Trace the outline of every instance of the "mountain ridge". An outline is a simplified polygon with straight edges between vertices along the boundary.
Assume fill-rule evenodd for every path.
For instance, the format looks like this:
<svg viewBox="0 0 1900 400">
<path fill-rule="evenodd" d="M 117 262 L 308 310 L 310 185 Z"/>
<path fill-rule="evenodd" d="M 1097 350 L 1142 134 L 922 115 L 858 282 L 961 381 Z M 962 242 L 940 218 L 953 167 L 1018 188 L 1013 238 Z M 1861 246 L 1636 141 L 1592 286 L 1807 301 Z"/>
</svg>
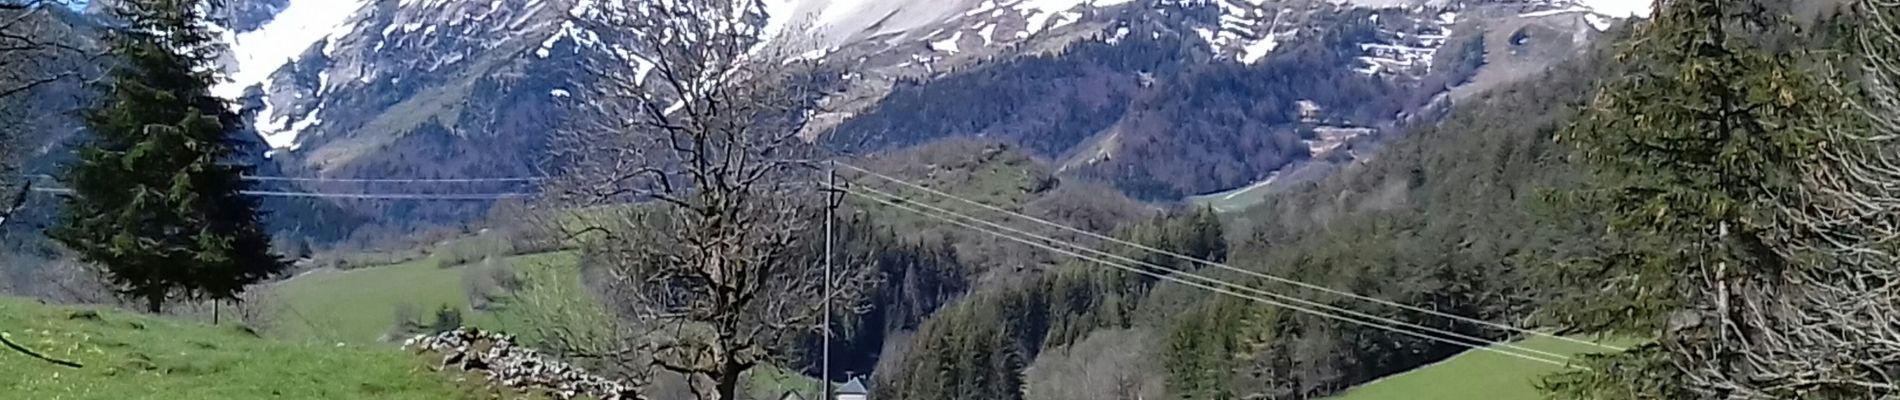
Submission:
<svg viewBox="0 0 1900 400">
<path fill-rule="evenodd" d="M 227 18 L 232 51 L 226 66 L 234 80 L 217 90 L 236 99 L 266 148 L 257 161 L 285 175 L 338 178 L 445 178 L 539 176 L 548 168 L 543 157 L 549 133 L 586 125 L 592 73 L 643 75 L 647 67 L 629 44 L 637 33 L 610 23 L 634 1 L 622 0 L 354 0 L 342 4 L 312 0 L 246 0 L 233 2 Z M 893 94 L 941 80 L 1006 65 L 1026 57 L 1064 58 L 1084 42 L 1119 46 L 1133 32 L 1173 32 L 1182 39 L 1174 64 L 1229 65 L 1230 75 L 1268 64 L 1276 52 L 1321 38 L 1339 16 L 1357 9 L 1419 23 L 1411 29 L 1389 21 L 1363 43 L 1337 65 L 1302 68 L 1350 68 L 1393 85 L 1430 87 L 1432 56 L 1461 26 L 1460 11 L 1480 7 L 1548 13 L 1547 18 L 1603 18 L 1570 1 L 1476 2 L 1425 0 L 1336 2 L 1328 0 L 1011 0 L 906 1 L 781 0 L 761 3 L 767 14 L 761 43 L 803 49 L 788 53 L 815 59 L 844 74 L 818 103 L 804 136 L 814 142 L 890 106 Z M 1333 158 L 1320 153 L 1357 154 L 1354 137 L 1318 135 L 1307 129 L 1341 132 L 1401 123 L 1389 117 L 1348 117 L 1352 110 L 1337 108 L 1337 115 L 1318 115 L 1314 126 L 1289 128 L 1301 138 L 1253 155 L 1259 146 L 1228 146 L 1234 160 L 1268 158 L 1241 169 L 1187 169 L 1198 183 L 1131 183 L 1119 186 L 1146 199 L 1165 200 L 1253 184 L 1288 164 L 1274 159 Z M 1076 175 L 1108 180 L 1149 179 L 1129 172 L 1155 168 L 1130 150 L 1127 125 L 1140 118 L 1107 124 L 1066 140 L 1031 133 L 1029 141 L 1057 141 L 1039 154 Z M 483 214 L 489 205 L 340 200 L 331 203 L 354 213 L 421 226 L 468 221 Z M 524 186 L 499 184 L 453 188 L 337 183 L 303 183 L 282 189 L 440 194 L 449 191 L 521 191 Z M 1156 83 L 1204 93 L 1194 85 L 1221 85 L 1221 81 L 1180 76 L 1151 79 L 1152 71 L 1127 71 L 1098 77 L 1145 85 Z M 1135 131 L 1134 138 L 1216 147 L 1229 138 L 1197 138 L 1148 129 Z M 1409 116 L 1435 101 L 1395 100 Z M 982 107 L 926 97 L 927 108 Z M 1268 114 L 1292 112 L 1292 98 Z M 954 135 L 984 135 L 981 130 L 957 130 Z M 1128 94 L 1157 90 L 1131 87 Z"/>
</svg>

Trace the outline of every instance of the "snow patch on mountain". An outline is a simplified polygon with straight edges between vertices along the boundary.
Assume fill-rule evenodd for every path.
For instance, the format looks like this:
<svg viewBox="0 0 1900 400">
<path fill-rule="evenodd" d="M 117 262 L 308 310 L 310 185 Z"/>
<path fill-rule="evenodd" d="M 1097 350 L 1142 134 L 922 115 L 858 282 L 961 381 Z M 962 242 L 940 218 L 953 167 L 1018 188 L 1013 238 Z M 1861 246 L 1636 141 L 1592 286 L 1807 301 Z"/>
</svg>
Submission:
<svg viewBox="0 0 1900 400">
<path fill-rule="evenodd" d="M 1012 32 L 1019 38 L 1078 22 L 1082 16 L 1078 11 L 1084 8 L 1110 7 L 1129 3 L 1134 0 L 767 0 L 765 6 L 769 17 L 764 32 L 767 37 L 808 42 L 807 46 L 822 49 L 838 48 L 865 38 L 934 36 L 943 23 L 968 18 L 973 20 L 998 18 L 1007 15 L 1023 18 L 1028 22 L 1021 32 Z M 993 33 L 993 20 L 989 26 L 969 25 Z M 986 45 L 995 37 L 984 35 Z M 787 32 L 787 27 L 794 27 L 796 31 Z"/>
<path fill-rule="evenodd" d="M 1025 0 L 1017 4 L 1020 9 L 1033 9 L 1048 12 L 1070 11 L 1080 6 L 1101 7 L 1117 5 L 1128 3 L 1133 0 Z"/>
<path fill-rule="evenodd" d="M 232 62 L 225 67 L 229 80 L 214 87 L 212 94 L 237 101 L 249 88 L 258 87 L 270 94 L 271 74 L 288 63 L 295 62 L 299 55 L 320 42 L 325 42 L 325 55 L 333 52 L 335 40 L 351 33 L 356 25 L 351 19 L 367 4 L 367 0 L 293 0 L 268 22 L 257 29 L 244 32 L 224 32 Z M 312 112 L 295 122 L 289 122 L 290 115 L 279 115 L 267 101 L 256 117 L 254 127 L 272 148 L 292 147 L 299 133 L 321 122 L 317 112 Z"/>
<path fill-rule="evenodd" d="M 1617 18 L 1640 17 L 1648 17 L 1651 13 L 1651 8 L 1653 4 L 1651 0 L 1577 0 L 1580 4 L 1591 9 L 1595 12 Z"/>
<path fill-rule="evenodd" d="M 1296 11 L 1285 7 L 1267 6 L 1265 0 L 1196 0 L 1200 3 L 1218 6 L 1220 17 L 1209 27 L 1195 28 L 1195 32 L 1207 42 L 1216 55 L 1249 64 L 1257 63 L 1297 33 L 1297 27 L 1281 26 L 1283 17 Z"/>
<path fill-rule="evenodd" d="M 294 61 L 296 57 L 320 40 L 347 35 L 353 28 L 350 18 L 366 4 L 367 0 L 293 0 L 268 23 L 255 30 L 235 33 L 226 32 L 230 53 L 236 63 L 226 66 L 229 81 L 214 88 L 214 93 L 222 97 L 234 99 L 242 95 L 244 90 L 254 85 L 266 84 L 270 74 L 286 63 Z"/>
<path fill-rule="evenodd" d="M 1650 15 L 1650 7 L 1652 3 L 1648 0 L 1561 0 L 1552 4 L 1560 8 L 1530 12 L 1517 15 L 1521 18 L 1535 18 L 1571 14 L 1580 14 L 1588 24 L 1599 31 L 1605 31 L 1612 27 L 1616 21 L 1621 19 L 1646 17 Z"/>
<path fill-rule="evenodd" d="M 1524 13 L 1519 15 L 1520 18 L 1534 18 L 1572 13 L 1591 12 L 1593 9 L 1583 6 L 1575 6 L 1567 8 L 1546 10 Z"/>
<path fill-rule="evenodd" d="M 933 50 L 953 54 L 960 51 L 959 42 L 962 38 L 962 32 L 955 32 L 950 38 L 940 41 L 931 43 L 931 47 Z"/>
<path fill-rule="evenodd" d="M 1247 64 L 1253 64 L 1263 59 L 1274 50 L 1278 48 L 1279 43 L 1277 37 L 1270 35 L 1243 47 L 1240 57 L 1240 61 Z"/>
</svg>

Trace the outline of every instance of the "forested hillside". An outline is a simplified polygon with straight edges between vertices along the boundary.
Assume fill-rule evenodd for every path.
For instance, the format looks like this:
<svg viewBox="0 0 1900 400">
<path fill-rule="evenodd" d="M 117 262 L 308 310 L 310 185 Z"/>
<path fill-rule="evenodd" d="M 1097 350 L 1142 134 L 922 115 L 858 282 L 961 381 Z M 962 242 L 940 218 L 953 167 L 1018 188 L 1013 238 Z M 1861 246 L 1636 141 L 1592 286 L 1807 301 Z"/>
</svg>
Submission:
<svg viewBox="0 0 1900 400">
<path fill-rule="evenodd" d="M 1108 183 L 1140 199 L 1165 200 L 1241 186 L 1313 155 L 1306 141 L 1319 139 L 1312 130 L 1316 125 L 1377 126 L 1393 124 L 1401 111 L 1420 111 L 1441 90 L 1470 76 L 1483 55 L 1481 45 L 1466 39 L 1457 50 L 1445 52 L 1426 76 L 1367 74 L 1356 69 L 1366 54 L 1363 44 L 1444 33 L 1428 22 L 1435 14 L 1385 10 L 1344 9 L 1318 12 L 1298 36 L 1255 64 L 1211 59 L 1204 38 L 1185 28 L 1195 12 L 1133 14 L 1104 38 L 1073 44 L 1062 52 L 1004 60 L 971 68 L 939 79 L 901 82 L 894 92 L 867 114 L 848 120 L 823 138 L 829 146 L 860 152 L 899 148 L 949 136 L 975 136 L 1015 143 L 1061 165 L 1062 172 Z"/>
<path fill-rule="evenodd" d="M 1561 160 L 1569 151 L 1549 139 L 1591 92 L 1593 77 L 1602 76 L 1600 57 L 1585 57 L 1527 82 L 1472 100 L 1441 123 L 1416 129 L 1389 145 L 1375 160 L 1351 166 L 1325 181 L 1308 184 L 1226 222 L 1214 223 L 1205 209 L 1188 215 L 1197 225 L 1149 228 L 1163 234 L 1123 233 L 1140 242 L 1319 285 L 1493 321 L 1517 321 L 1532 314 L 1536 288 L 1528 279 L 1538 253 L 1588 227 L 1546 223 L 1584 219 L 1537 216 L 1539 191 L 1576 179 L 1577 172 Z M 966 376 L 940 383 L 917 378 L 968 370 L 992 374 L 998 368 L 1024 369 L 1041 354 L 1102 335 L 1123 340 L 1120 346 L 1153 348 L 1149 360 L 1082 366 L 1095 374 L 1126 377 L 1123 395 L 1158 391 L 1191 398 L 1245 397 L 1302 398 L 1331 394 L 1356 384 L 1442 359 L 1465 348 L 1268 307 L 1116 271 L 1095 263 L 1071 262 L 1019 293 L 975 298 L 926 324 L 914 343 L 933 348 L 928 357 L 912 359 L 897 370 L 879 370 L 890 379 L 881 389 L 913 399 L 951 398 L 968 390 L 998 390 L 986 385 L 1036 385 L 1057 384 Z M 1403 310 L 1389 309 L 1376 312 L 1396 319 L 1420 321 L 1479 337 L 1505 338 L 1505 333 L 1445 324 Z M 1348 307 L 1347 299 L 1225 273 L 1200 271 Z M 1160 367 L 1169 373 L 1163 388 L 1141 380 L 1138 371 Z M 1182 239 L 1209 236 L 1233 240 L 1216 251 Z M 1006 332 L 1016 343 L 968 343 L 994 335 L 969 332 Z M 1179 260 L 1136 252 L 1131 255 L 1182 267 Z M 1063 291 L 1085 281 L 1090 289 Z"/>
<path fill-rule="evenodd" d="M 847 260 L 859 260 L 880 270 L 882 278 L 866 295 L 866 312 L 846 319 L 843 337 L 834 343 L 833 373 L 878 371 L 900 359 L 918 344 L 911 338 L 945 305 L 965 296 L 984 296 L 1013 291 L 1026 279 L 1035 279 L 1060 257 L 1020 243 L 958 228 L 938 221 L 856 198 L 848 198 L 840 210 L 848 216 L 841 226 L 839 251 Z M 1037 217 L 1094 230 L 1111 231 L 1136 223 L 1155 211 L 1128 199 L 1112 189 L 1085 182 L 1060 179 L 1049 168 L 1013 145 L 965 139 L 949 139 L 851 162 L 877 172 Z M 901 187 L 861 174 L 840 173 L 845 179 L 880 190 L 903 192 Z M 951 207 L 948 199 L 920 197 L 912 199 L 917 204 Z M 823 249 L 812 246 L 807 254 L 814 257 Z"/>
<path fill-rule="evenodd" d="M 1349 167 L 1328 179 L 1276 197 L 1238 217 L 1251 231 L 1237 235 L 1235 263 L 1307 282 L 1460 315 L 1508 323 L 1524 320 L 1535 312 L 1537 283 L 1529 279 L 1550 253 L 1583 244 L 1571 240 L 1591 228 L 1589 219 L 1565 210 L 1543 206 L 1541 192 L 1576 180 L 1579 172 L 1564 161 L 1570 150 L 1550 139 L 1594 92 L 1590 89 L 1605 67 L 1600 55 L 1559 66 L 1537 78 L 1481 96 L 1437 125 L 1414 129 L 1370 162 Z M 1269 379 L 1229 376 L 1203 381 L 1179 380 L 1179 389 L 1215 393 L 1270 393 L 1287 398 L 1332 393 L 1344 387 L 1421 365 L 1465 349 L 1456 346 L 1279 311 L 1263 325 L 1212 325 L 1213 329 L 1191 329 L 1224 320 L 1219 310 L 1256 308 L 1230 299 L 1208 298 L 1176 328 L 1180 334 L 1229 338 L 1263 335 L 1278 339 L 1250 347 L 1208 349 L 1176 356 L 1263 374 Z M 1465 324 L 1453 324 L 1405 310 L 1377 308 L 1375 313 L 1480 337 L 1503 338 L 1508 334 Z M 1253 354 L 1240 360 L 1205 358 L 1225 351 Z M 1221 341 L 1187 342 L 1191 348 Z"/>
<path fill-rule="evenodd" d="M 1609 314 L 1576 314 L 1564 304 L 1591 298 L 1601 281 L 1581 280 L 1562 264 L 1617 251 L 1629 243 L 1601 237 L 1608 225 L 1602 209 L 1578 206 L 1565 195 L 1599 176 L 1574 145 L 1561 141 L 1605 81 L 1620 79 L 1650 66 L 1623 63 L 1624 46 L 1607 44 L 1524 81 L 1464 101 L 1442 121 L 1415 126 L 1368 160 L 1349 165 L 1326 179 L 1298 185 L 1227 221 L 1228 251 L 1207 257 L 1247 269 L 1432 310 L 1523 327 L 1561 330 Z M 909 398 L 955 398 L 954 393 L 1024 393 L 1042 398 L 1122 398 L 1159 393 L 1186 398 L 1308 398 L 1337 394 L 1351 386 L 1424 365 L 1469 349 L 1171 284 L 1122 286 L 1112 284 L 1077 297 L 1050 286 L 1020 294 L 968 299 L 928 323 L 915 341 L 941 350 L 909 358 L 897 371 L 880 370 L 886 393 Z M 1762 15 L 1791 15 L 1739 40 L 1790 53 L 1801 65 L 1820 66 L 1835 26 L 1834 13 L 1817 5 L 1767 2 Z M 1523 334 L 1442 319 L 1414 311 L 1380 306 L 1224 271 L 1200 272 L 1390 318 L 1491 340 L 1512 339 Z M 1642 375 L 1553 381 L 1569 390 L 1598 387 L 1597 398 L 1619 398 L 1611 393 L 1643 393 L 1656 387 L 1613 386 L 1658 384 L 1662 371 Z M 1082 332 L 1046 327 L 1078 325 L 1061 311 L 1063 302 L 1037 300 L 1047 295 L 1096 305 L 1093 312 L 1132 318 L 1085 319 Z M 1101 348 L 1103 341 L 1149 349 L 1121 359 L 1089 358 L 1063 349 L 1071 345 Z M 1022 369 L 1026 375 L 1055 381 L 1033 381 L 994 372 L 997 368 Z M 1104 265 L 1074 264 L 1075 269 L 1117 276 Z M 1148 381 L 1139 371 L 1166 370 L 1165 382 Z M 1629 43 L 1632 29 L 1612 31 L 1613 43 Z M 1013 337 L 1015 341 L 983 342 L 991 333 Z M 1061 282 L 1065 273 L 1055 273 L 1044 282 Z M 1102 361 L 1077 365 L 1077 358 Z"/>
<path fill-rule="evenodd" d="M 1272 13 L 1219 1 L 1153 1 L 1046 12 L 1016 3 L 967 4 L 998 16 L 929 42 L 949 30 L 902 30 L 881 39 L 880 68 L 916 69 L 859 109 L 824 109 L 868 81 L 823 51 L 759 62 L 763 2 L 648 2 L 649 13 L 526 7 L 527 31 L 556 35 L 533 58 L 535 41 L 494 30 L 502 49 L 423 80 L 356 81 L 376 88 L 306 98 L 288 90 L 329 88 L 328 67 L 292 65 L 274 76 L 303 81 L 264 95 L 275 107 L 363 106 L 336 124 L 376 126 L 364 136 L 311 136 L 319 151 L 294 158 L 327 172 L 479 175 L 488 167 L 523 174 L 529 148 L 552 147 L 544 176 L 461 187 L 538 194 L 503 204 L 399 201 L 359 207 L 296 199 L 262 203 L 284 210 L 274 244 L 205 238 L 190 267 L 230 261 L 215 251 L 244 250 L 270 268 L 206 290 L 199 281 L 234 278 L 228 270 L 166 276 L 178 263 L 129 263 L 97 248 L 76 260 L 73 248 L 158 243 L 27 212 L 10 222 L 0 290 L 50 299 L 111 304 L 138 293 L 152 313 L 190 319 L 232 308 L 255 332 L 185 344 L 197 349 L 257 348 L 387 359 L 389 354 L 354 349 L 468 326 L 515 331 L 484 338 L 539 352 L 625 385 L 629 398 L 727 400 L 811 396 L 819 379 L 861 379 L 877 400 L 1283 399 L 1477 396 L 1459 388 L 1496 387 L 1502 396 L 1566 399 L 1892 398 L 1900 357 L 1894 263 L 1900 259 L 1900 171 L 1896 171 L 1900 68 L 1900 8 L 1846 0 L 1671 0 L 1625 24 L 1576 3 L 1459 1 L 1390 8 L 1300 2 Z M 373 393 L 509 392 L 525 380 L 491 369 L 489 387 L 441 386 L 402 358 L 396 370 L 366 369 L 405 387 L 359 387 Z M 24 335 L 52 346 L 97 341 L 53 331 L 172 336 L 170 323 L 136 317 L 130 332 L 81 313 Z M 604 84 L 597 94 L 569 86 L 584 64 L 528 72 L 622 40 L 655 52 L 588 78 Z M 381 2 L 380 36 L 351 31 L 350 53 L 371 54 L 364 36 L 455 54 L 465 43 L 402 40 L 436 33 L 393 23 L 425 9 Z M 394 181 L 248 182 L 230 171 L 221 192 L 336 190 L 448 191 Z M 285 174 L 258 144 L 241 141 L 225 156 L 180 156 L 200 166 L 265 165 L 251 174 Z M 457 123 L 521 130 L 574 123 L 577 112 L 623 124 L 534 136 L 480 137 Z M 992 41 L 994 29 L 1074 35 L 966 52 L 944 72 L 931 63 Z M 613 21 L 657 30 L 601 40 L 560 20 Z M 204 28 L 172 2 L 138 3 L 188 34 Z M 73 139 L 97 159 L 191 151 L 161 146 L 123 151 Z M 97 182 L 51 205 L 123 195 Z M 487 221 L 414 233 L 413 229 L 487 210 Z M 251 335 L 338 345 L 335 353 L 254 340 Z M 1246 201 L 1200 203 L 1194 195 L 1242 187 Z M 110 344 L 146 371 L 147 344 Z M 66 246 L 24 236 L 49 223 L 65 233 Z M 321 42 L 304 49 L 300 63 L 336 62 Z M 189 202 L 206 189 L 175 182 L 163 195 Z M 488 369 L 459 350 L 437 368 Z M 0 310 L 27 317 L 50 309 L 0 299 Z M 112 371 L 79 376 L 118 391 L 123 383 Z M 227 122 L 189 126 L 228 135 L 248 132 Z M 436 2 L 429 7 L 495 12 L 476 3 Z M 160 122 L 111 127 L 132 139 Z M 278 2 L 235 11 L 245 25 Z M 925 11 L 949 16 L 962 11 L 899 7 L 889 18 Z M 59 380 L 35 379 L 36 390 L 60 394 Z M 151 235 L 192 231 L 187 217 Z M 75 211 L 67 219 L 144 213 Z M 179 105 L 163 96 L 146 96 L 153 109 Z M 200 84 L 178 92 L 211 101 Z M 171 66 L 210 82 L 215 73 Z"/>
</svg>

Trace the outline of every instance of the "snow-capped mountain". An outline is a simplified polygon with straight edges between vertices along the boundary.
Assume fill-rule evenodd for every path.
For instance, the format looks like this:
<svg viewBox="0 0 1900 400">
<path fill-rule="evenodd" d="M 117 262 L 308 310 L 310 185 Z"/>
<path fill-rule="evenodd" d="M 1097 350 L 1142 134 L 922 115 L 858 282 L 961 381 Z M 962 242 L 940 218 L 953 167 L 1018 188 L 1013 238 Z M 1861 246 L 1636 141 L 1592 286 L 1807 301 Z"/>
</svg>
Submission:
<svg viewBox="0 0 1900 400">
<path fill-rule="evenodd" d="M 469 92 L 501 71 L 538 72 L 507 81 L 508 89 L 522 89 L 523 82 L 539 81 L 543 102 L 557 102 L 576 93 L 546 73 L 572 69 L 576 57 L 624 57 L 634 50 L 613 39 L 633 32 L 615 32 L 603 20 L 627 6 L 624 1 L 558 0 L 410 0 L 371 2 L 366 0 L 294 0 L 259 7 L 279 12 L 249 31 L 236 23 L 230 33 L 232 60 L 226 68 L 233 81 L 219 88 L 220 94 L 237 99 L 257 94 L 255 127 L 275 148 L 323 155 L 319 167 L 333 167 L 332 163 L 354 155 L 322 150 L 330 136 L 356 136 L 363 127 L 409 131 L 425 121 L 350 121 L 348 114 L 372 113 L 405 104 L 405 100 L 447 100 L 418 106 L 450 106 L 467 98 L 441 98 Z M 1015 44 L 1042 31 L 1075 23 L 1086 1 L 1019 0 L 1002 6 L 994 0 L 930 2 L 859 2 L 804 0 L 774 2 L 769 9 L 785 15 L 772 19 L 766 30 L 776 38 L 815 56 L 878 46 L 895 47 L 921 44 L 914 53 L 940 52 L 944 55 Z M 944 33 L 960 24 L 969 26 L 969 42 L 961 39 L 963 32 Z M 937 64 L 938 55 L 918 64 L 928 69 Z M 456 121 L 435 119 L 459 131 Z M 444 107 L 421 107 L 423 112 L 442 111 Z"/>
<path fill-rule="evenodd" d="M 590 100 L 588 67 L 605 65 L 638 77 L 646 72 L 630 40 L 639 34 L 613 21 L 642 0 L 233 0 L 227 20 L 231 53 L 225 68 L 232 81 L 217 88 L 219 94 L 239 100 L 256 130 L 274 149 L 271 159 L 288 173 L 341 177 L 482 177 L 534 175 L 549 132 L 574 124 Z M 1316 39 L 1315 27 L 1345 9 L 1392 8 L 1417 24 L 1391 26 L 1363 44 L 1358 64 L 1340 66 L 1397 79 L 1413 79 L 1430 70 L 1433 55 L 1466 19 L 1490 18 L 1497 12 L 1465 16 L 1463 0 L 765 0 L 760 47 L 779 46 L 847 71 L 838 87 L 823 102 L 807 133 L 813 138 L 871 108 L 903 82 L 925 81 L 1013 57 L 1057 54 L 1080 41 L 1118 41 L 1142 29 L 1135 23 L 1165 23 L 1194 37 L 1207 63 L 1258 64 L 1287 42 Z M 1611 21 L 1615 16 L 1641 14 L 1645 0 L 1542 0 L 1511 3 L 1512 14 L 1545 13 L 1531 17 Z"/>
<path fill-rule="evenodd" d="M 367 0 L 249 0 L 233 2 L 230 35 L 233 61 L 226 67 L 233 80 L 218 91 L 234 100 L 255 87 L 265 96 L 255 126 L 275 148 L 300 149 L 300 135 L 324 123 L 321 98 L 331 90 L 347 90 L 412 73 L 437 73 L 446 67 L 516 48 L 509 43 L 539 42 L 533 58 L 546 59 L 560 45 L 625 53 L 629 49 L 600 39 L 615 34 L 579 27 L 575 21 L 600 16 L 607 8 L 626 7 L 627 0 L 600 2 L 587 0 L 406 0 L 374 2 Z M 995 56 L 994 51 L 1020 45 L 1039 35 L 1055 37 L 1090 16 L 1137 1 L 1122 0 L 768 0 L 765 7 L 772 14 L 765 31 L 778 41 L 812 55 L 833 54 L 848 50 L 889 59 L 874 62 L 867 57 L 860 60 L 902 75 L 927 74 Z M 1256 62 L 1297 31 L 1295 2 L 1267 0 L 1162 0 L 1142 3 L 1153 6 L 1206 5 L 1218 15 L 1213 23 L 1196 29 L 1214 53 L 1243 62 Z M 1603 16 L 1645 14 L 1647 0 L 1585 0 L 1550 12 L 1597 10 Z M 1420 7 L 1445 4 L 1445 0 L 1360 0 L 1364 5 Z M 298 82 L 295 74 L 314 74 L 316 82 Z M 289 87 L 279 88 L 274 83 L 288 78 Z M 382 54 L 402 55 L 381 63 Z"/>
</svg>

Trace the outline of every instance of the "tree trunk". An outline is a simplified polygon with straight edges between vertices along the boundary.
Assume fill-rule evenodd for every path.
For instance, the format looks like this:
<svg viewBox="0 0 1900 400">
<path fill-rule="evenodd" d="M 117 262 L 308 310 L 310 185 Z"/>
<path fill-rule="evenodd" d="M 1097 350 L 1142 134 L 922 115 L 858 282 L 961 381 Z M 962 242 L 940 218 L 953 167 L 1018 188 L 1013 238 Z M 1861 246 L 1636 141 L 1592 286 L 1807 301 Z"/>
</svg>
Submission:
<svg viewBox="0 0 1900 400">
<path fill-rule="evenodd" d="M 160 314 L 162 311 L 163 294 L 153 294 L 149 293 L 144 296 L 146 301 L 147 311 L 152 314 Z"/>
<path fill-rule="evenodd" d="M 737 400 L 736 392 L 737 385 L 744 370 L 738 363 L 728 362 L 724 368 L 724 373 L 717 377 L 716 386 L 716 393 L 721 400 Z"/>
</svg>

